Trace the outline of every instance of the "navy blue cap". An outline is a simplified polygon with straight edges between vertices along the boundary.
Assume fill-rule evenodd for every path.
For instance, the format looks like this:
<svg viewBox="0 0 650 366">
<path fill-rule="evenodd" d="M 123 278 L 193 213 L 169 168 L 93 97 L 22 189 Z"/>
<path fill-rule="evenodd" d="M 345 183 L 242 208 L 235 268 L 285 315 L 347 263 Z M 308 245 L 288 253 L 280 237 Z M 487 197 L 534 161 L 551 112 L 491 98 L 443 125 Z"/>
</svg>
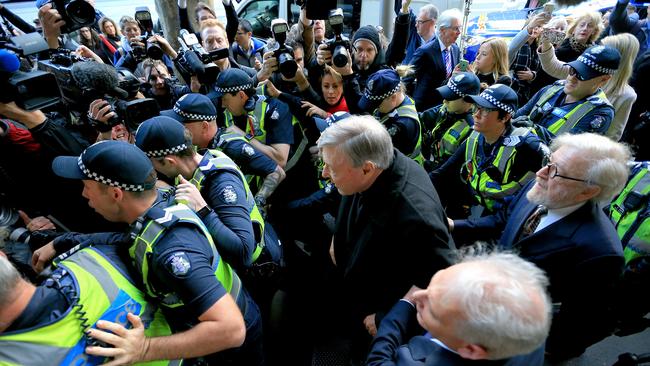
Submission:
<svg viewBox="0 0 650 366">
<path fill-rule="evenodd" d="M 177 100 L 172 109 L 164 110 L 160 112 L 160 115 L 170 117 L 180 122 L 184 123 L 200 121 L 211 121 L 216 119 L 217 115 L 217 111 L 215 105 L 207 96 L 197 93 L 190 93 L 182 96 Z"/>
<path fill-rule="evenodd" d="M 95 143 L 82 152 L 81 156 L 60 156 L 54 159 L 52 166 L 54 173 L 63 178 L 87 180 L 94 180 L 100 183 L 130 191 L 139 192 L 154 188 L 155 180 L 147 181 L 154 169 L 150 160 L 143 151 L 133 145 L 123 141 L 116 141 L 108 140 Z"/>
<path fill-rule="evenodd" d="M 220 72 L 217 78 L 215 89 L 218 98 L 227 93 L 231 93 L 249 89 L 255 87 L 253 84 L 253 79 L 244 71 L 240 69 L 231 67 Z"/>
<path fill-rule="evenodd" d="M 469 95 L 464 97 L 465 101 L 479 105 L 480 107 L 492 109 L 500 109 L 514 115 L 517 109 L 518 98 L 516 93 L 508 86 L 501 84 L 493 84 L 482 92 L 479 96 Z"/>
<path fill-rule="evenodd" d="M 474 73 L 470 72 L 462 72 L 455 74 L 451 77 L 446 85 L 437 88 L 438 91 L 444 99 L 450 101 L 462 98 L 468 95 L 478 95 L 480 91 L 480 81 Z"/>
<path fill-rule="evenodd" d="M 575 60 L 566 64 L 577 70 L 576 71 L 580 80 L 589 80 L 602 75 L 611 75 L 615 73 L 619 67 L 621 56 L 618 50 L 610 46 L 598 45 L 587 49 Z"/>
<path fill-rule="evenodd" d="M 397 72 L 392 69 L 382 69 L 371 75 L 368 80 L 362 97 L 357 104 L 362 111 L 373 112 L 381 103 L 384 99 L 396 93 L 400 90 L 400 78 Z"/>
<path fill-rule="evenodd" d="M 157 116 L 144 121 L 137 129 L 135 139 L 135 143 L 148 157 L 152 158 L 163 157 L 174 154 L 187 149 L 192 146 L 191 141 L 185 140 L 185 127 L 179 122 L 169 117 L 163 116 Z"/>
<path fill-rule="evenodd" d="M 314 117 L 316 125 L 320 132 L 322 132 L 333 124 L 347 118 L 351 117 L 351 113 L 343 111 L 338 111 L 331 115 L 327 119 L 323 119 L 319 117 Z"/>
</svg>

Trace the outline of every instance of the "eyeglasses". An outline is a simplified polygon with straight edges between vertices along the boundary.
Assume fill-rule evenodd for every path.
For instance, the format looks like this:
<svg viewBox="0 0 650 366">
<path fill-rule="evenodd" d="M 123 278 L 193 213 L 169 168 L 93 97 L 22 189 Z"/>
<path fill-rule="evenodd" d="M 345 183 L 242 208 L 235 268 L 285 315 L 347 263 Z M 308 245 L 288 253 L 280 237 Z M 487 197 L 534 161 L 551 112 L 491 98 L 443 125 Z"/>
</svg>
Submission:
<svg viewBox="0 0 650 366">
<path fill-rule="evenodd" d="M 421 25 L 428 22 L 432 21 L 434 19 L 418 20 L 420 19 L 416 20 L 416 25 Z"/>
<path fill-rule="evenodd" d="M 571 76 L 575 76 L 578 80 L 583 81 L 587 80 L 579 74 L 575 68 L 571 67 L 569 67 L 569 75 Z"/>
<path fill-rule="evenodd" d="M 558 174 L 558 169 L 556 164 L 551 162 L 550 160 L 550 156 L 545 156 L 542 161 L 542 165 L 546 168 L 548 169 L 548 173 L 549 179 L 552 179 L 556 177 L 564 178 L 564 179 L 576 181 L 591 184 L 591 182 L 587 180 L 583 179 L 575 178 Z"/>
<path fill-rule="evenodd" d="M 456 32 L 461 32 L 461 26 L 452 27 L 442 26 L 442 28 L 444 28 L 452 30 Z"/>
<path fill-rule="evenodd" d="M 498 109 L 493 109 L 481 107 L 476 107 L 475 105 L 473 113 L 480 116 L 482 118 L 486 118 L 490 113 L 494 111 L 498 111 Z"/>
</svg>

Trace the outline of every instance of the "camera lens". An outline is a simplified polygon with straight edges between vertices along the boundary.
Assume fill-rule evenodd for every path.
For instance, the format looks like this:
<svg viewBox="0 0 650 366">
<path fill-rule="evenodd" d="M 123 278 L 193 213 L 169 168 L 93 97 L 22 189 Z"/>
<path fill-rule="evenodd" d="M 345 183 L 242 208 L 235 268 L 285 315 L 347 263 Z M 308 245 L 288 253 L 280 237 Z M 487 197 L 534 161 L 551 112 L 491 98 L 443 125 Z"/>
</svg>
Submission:
<svg viewBox="0 0 650 366">
<path fill-rule="evenodd" d="M 95 19 L 95 11 L 92 5 L 84 0 L 73 0 L 66 5 L 65 8 L 68 17 L 76 23 L 85 24 L 92 24 Z"/>
<path fill-rule="evenodd" d="M 347 49 L 343 46 L 342 45 L 338 45 L 334 50 L 332 54 L 332 58 L 333 64 L 337 67 L 344 67 L 348 62 L 348 53 Z"/>
<path fill-rule="evenodd" d="M 297 64 L 293 58 L 289 53 L 281 53 L 278 58 L 280 73 L 287 78 L 294 78 L 298 68 Z"/>
<path fill-rule="evenodd" d="M 161 60 L 163 56 L 163 52 L 161 48 L 157 42 L 147 42 L 147 48 L 146 53 L 149 58 L 156 60 Z"/>
<path fill-rule="evenodd" d="M 13 230 L 9 236 L 9 240 L 15 242 L 28 244 L 31 236 L 31 234 L 27 229 L 23 227 L 20 227 Z"/>
</svg>

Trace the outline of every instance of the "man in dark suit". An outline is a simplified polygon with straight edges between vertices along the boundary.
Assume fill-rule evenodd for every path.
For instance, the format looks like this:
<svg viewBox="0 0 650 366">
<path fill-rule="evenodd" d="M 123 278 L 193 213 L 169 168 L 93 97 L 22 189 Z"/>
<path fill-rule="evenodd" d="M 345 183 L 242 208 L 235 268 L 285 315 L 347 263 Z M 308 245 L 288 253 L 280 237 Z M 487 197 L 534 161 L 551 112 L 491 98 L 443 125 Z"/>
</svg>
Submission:
<svg viewBox="0 0 650 366">
<path fill-rule="evenodd" d="M 560 135 L 551 146 L 552 153 L 536 175 L 536 182 L 532 182 L 522 189 L 506 210 L 492 216 L 450 222 L 450 228 L 466 237 L 481 237 L 498 236 L 502 229 L 499 246 L 504 249 L 518 251 L 522 257 L 535 263 L 547 273 L 551 282 L 550 292 L 555 305 L 553 323 L 546 347 L 548 356 L 555 359 L 564 359 L 582 354 L 587 347 L 609 335 L 612 329 L 612 318 L 609 309 L 613 295 L 612 290 L 623 268 L 622 247 L 614 227 L 597 203 L 608 202 L 624 187 L 628 173 L 627 162 L 631 159 L 628 147 L 596 134 L 586 133 L 577 135 Z"/>
<path fill-rule="evenodd" d="M 454 245 L 448 230 L 444 212 L 436 192 L 423 168 L 394 148 L 388 131 L 375 119 L 369 116 L 354 116 L 333 124 L 323 132 L 318 142 L 324 164 L 323 177 L 330 178 L 342 196 L 330 253 L 341 281 L 337 292 L 343 303 L 342 317 L 357 345 L 367 346 L 370 340 L 368 333 L 374 336 L 381 316 L 414 284 L 424 288 L 436 271 L 447 267 L 450 263 L 448 256 Z"/>
<path fill-rule="evenodd" d="M 413 67 L 414 75 L 405 80 L 409 88 L 409 94 L 413 96 L 418 111 L 423 111 L 442 103 L 442 98 L 435 89 L 445 84 L 459 61 L 461 56 L 459 47 L 455 43 L 460 34 L 463 14 L 456 8 L 443 11 L 438 18 L 436 36 L 427 43 L 416 50 L 411 63 Z"/>
<path fill-rule="evenodd" d="M 482 254 L 478 247 L 477 253 L 465 256 L 461 262 L 437 273 L 424 291 L 414 287 L 393 308 L 384 318 L 374 340 L 367 361 L 368 366 L 490 365 L 527 366 L 542 366 L 544 357 L 544 342 L 550 329 L 552 306 L 546 290 L 548 280 L 543 272 L 533 264 L 513 254 L 498 253 Z M 423 336 L 425 329 L 429 333 Z"/>
</svg>

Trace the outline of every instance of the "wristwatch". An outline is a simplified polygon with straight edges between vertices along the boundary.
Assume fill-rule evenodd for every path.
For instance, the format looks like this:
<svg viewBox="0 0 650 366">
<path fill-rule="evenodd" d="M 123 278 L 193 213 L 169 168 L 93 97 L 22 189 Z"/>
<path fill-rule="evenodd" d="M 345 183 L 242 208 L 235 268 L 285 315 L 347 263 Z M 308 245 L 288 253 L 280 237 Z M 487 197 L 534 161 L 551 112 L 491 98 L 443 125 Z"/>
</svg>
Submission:
<svg viewBox="0 0 650 366">
<path fill-rule="evenodd" d="M 196 212 L 197 216 L 201 219 L 203 219 L 209 215 L 213 210 L 207 205 L 206 205 Z"/>
</svg>

